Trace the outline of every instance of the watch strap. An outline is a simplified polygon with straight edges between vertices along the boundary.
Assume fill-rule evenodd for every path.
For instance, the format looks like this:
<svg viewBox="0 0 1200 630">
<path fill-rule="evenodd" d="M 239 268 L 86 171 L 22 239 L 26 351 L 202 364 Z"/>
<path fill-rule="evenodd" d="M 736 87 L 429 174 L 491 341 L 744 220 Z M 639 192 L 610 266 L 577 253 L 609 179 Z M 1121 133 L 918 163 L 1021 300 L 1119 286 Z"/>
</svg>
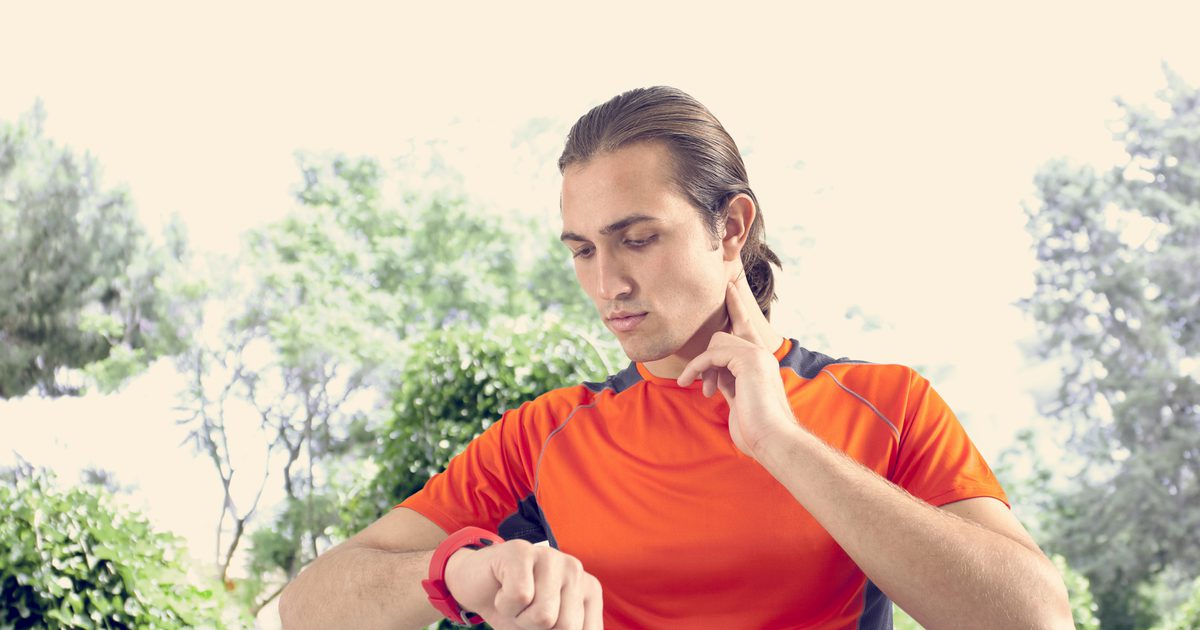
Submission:
<svg viewBox="0 0 1200 630">
<path fill-rule="evenodd" d="M 464 610 L 449 591 L 445 581 L 445 570 L 451 556 L 461 548 L 479 549 L 497 543 L 501 543 L 505 540 L 494 533 L 478 527 L 465 527 L 449 535 L 435 550 L 429 565 L 429 578 L 422 581 L 422 585 L 428 596 L 431 604 L 452 622 L 462 626 L 478 624 L 484 621 L 479 615 Z"/>
</svg>

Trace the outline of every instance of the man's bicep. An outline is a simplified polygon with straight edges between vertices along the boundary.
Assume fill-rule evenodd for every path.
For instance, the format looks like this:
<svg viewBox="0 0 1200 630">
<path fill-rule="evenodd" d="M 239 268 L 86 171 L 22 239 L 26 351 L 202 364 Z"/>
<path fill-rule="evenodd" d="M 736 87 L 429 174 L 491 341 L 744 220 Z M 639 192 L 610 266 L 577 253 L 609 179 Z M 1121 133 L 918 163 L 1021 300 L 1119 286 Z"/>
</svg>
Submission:
<svg viewBox="0 0 1200 630">
<path fill-rule="evenodd" d="M 978 524 L 987 529 L 1007 537 L 1032 550 L 1043 553 L 1030 534 L 1006 505 L 999 500 L 991 497 L 979 497 L 961 500 L 941 506 L 941 509 Z"/>
<path fill-rule="evenodd" d="M 393 509 L 366 528 L 352 537 L 346 542 L 376 549 L 401 552 L 416 551 L 433 549 L 449 535 L 436 523 L 415 510 L 402 507 Z"/>
</svg>

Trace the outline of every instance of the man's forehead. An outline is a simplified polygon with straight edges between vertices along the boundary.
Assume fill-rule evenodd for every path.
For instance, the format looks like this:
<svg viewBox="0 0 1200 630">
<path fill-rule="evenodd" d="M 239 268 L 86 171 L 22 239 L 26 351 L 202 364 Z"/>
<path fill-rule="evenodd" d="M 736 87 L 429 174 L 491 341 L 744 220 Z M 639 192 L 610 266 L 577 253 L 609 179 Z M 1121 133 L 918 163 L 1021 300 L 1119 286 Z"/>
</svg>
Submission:
<svg viewBox="0 0 1200 630">
<path fill-rule="evenodd" d="M 586 162 L 568 167 L 564 173 L 559 199 L 564 234 L 586 235 L 589 239 L 606 235 L 630 225 L 653 221 L 660 224 L 677 222 L 683 213 L 694 213 L 686 197 L 680 194 L 671 175 L 668 150 L 656 144 L 640 144 L 597 155 Z"/>
</svg>

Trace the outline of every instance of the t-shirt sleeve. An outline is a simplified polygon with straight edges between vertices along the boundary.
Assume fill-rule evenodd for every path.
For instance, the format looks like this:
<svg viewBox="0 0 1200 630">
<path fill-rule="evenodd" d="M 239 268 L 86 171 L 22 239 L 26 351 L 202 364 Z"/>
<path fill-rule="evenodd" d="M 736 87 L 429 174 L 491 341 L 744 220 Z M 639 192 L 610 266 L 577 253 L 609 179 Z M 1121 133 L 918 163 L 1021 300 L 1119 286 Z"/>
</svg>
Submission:
<svg viewBox="0 0 1200 630">
<path fill-rule="evenodd" d="M 969 498 L 993 497 L 1011 507 L 1004 491 L 988 464 L 967 435 L 954 413 L 925 378 L 914 372 L 910 376 L 908 398 L 903 425 L 901 429 L 897 460 L 892 481 L 917 497 L 933 505 L 938 506 Z"/>
<path fill-rule="evenodd" d="M 446 470 L 431 477 L 424 487 L 396 506 L 415 510 L 450 533 L 467 526 L 475 526 L 496 532 L 503 520 L 518 511 L 519 502 L 530 493 L 531 468 L 522 423 L 532 403 L 526 403 L 519 408 L 505 412 L 499 421 L 489 427 L 448 463 Z"/>
</svg>

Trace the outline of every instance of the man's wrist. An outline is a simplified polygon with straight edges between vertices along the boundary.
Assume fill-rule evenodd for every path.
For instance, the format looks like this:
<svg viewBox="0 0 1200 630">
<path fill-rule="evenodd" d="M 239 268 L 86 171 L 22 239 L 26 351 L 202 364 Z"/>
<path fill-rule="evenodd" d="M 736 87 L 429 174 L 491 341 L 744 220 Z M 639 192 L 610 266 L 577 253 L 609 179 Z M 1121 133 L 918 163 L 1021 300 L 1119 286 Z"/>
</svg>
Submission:
<svg viewBox="0 0 1200 630">
<path fill-rule="evenodd" d="M 459 574 L 459 570 L 462 566 L 463 562 L 469 559 L 466 554 L 473 553 L 477 551 L 468 547 L 463 547 L 451 555 L 448 559 L 444 573 L 444 581 L 447 589 L 456 600 L 459 599 L 454 587 L 459 584 L 457 580 Z"/>
<path fill-rule="evenodd" d="M 431 558 L 429 568 L 429 578 L 422 581 L 422 586 L 426 591 L 433 607 L 457 624 L 479 624 L 482 620 L 478 614 L 466 610 L 450 588 L 450 582 L 454 582 L 462 591 L 462 560 L 466 558 L 458 554 L 465 548 L 476 549 L 504 542 L 503 538 L 479 527 L 467 526 L 451 534 L 438 545 Z M 452 558 L 454 569 L 447 580 Z"/>
</svg>

